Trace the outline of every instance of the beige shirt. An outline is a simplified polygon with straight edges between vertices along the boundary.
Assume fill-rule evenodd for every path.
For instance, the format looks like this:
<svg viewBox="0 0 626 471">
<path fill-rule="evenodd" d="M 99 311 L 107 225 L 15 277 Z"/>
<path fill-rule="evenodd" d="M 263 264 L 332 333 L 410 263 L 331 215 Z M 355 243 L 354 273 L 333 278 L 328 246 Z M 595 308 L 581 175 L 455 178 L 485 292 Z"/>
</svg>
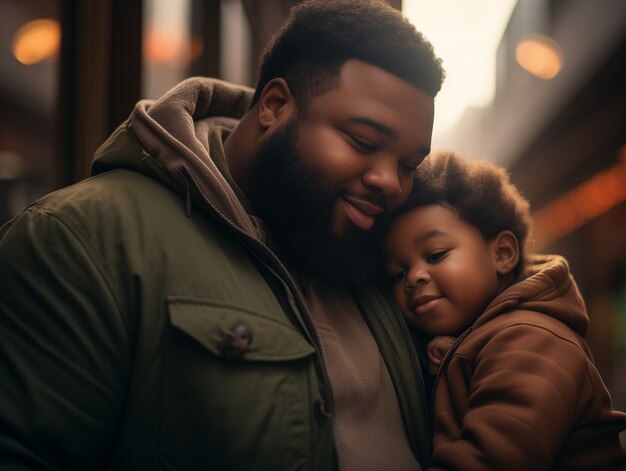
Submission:
<svg viewBox="0 0 626 471">
<path fill-rule="evenodd" d="M 421 469 L 409 446 L 392 381 L 376 343 L 366 323 L 348 291 L 318 280 L 304 282 L 304 292 L 316 326 L 320 334 L 326 358 L 326 366 L 331 384 L 335 405 L 334 422 L 340 466 L 343 471 L 383 470 L 398 471 Z"/>
</svg>

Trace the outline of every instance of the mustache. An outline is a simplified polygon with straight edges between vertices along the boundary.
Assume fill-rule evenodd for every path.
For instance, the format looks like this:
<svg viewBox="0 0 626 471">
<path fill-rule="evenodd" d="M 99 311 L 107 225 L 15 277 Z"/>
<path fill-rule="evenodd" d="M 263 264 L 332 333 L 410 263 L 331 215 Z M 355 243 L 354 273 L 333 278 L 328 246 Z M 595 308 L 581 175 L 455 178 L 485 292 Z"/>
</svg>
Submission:
<svg viewBox="0 0 626 471">
<path fill-rule="evenodd" d="M 367 202 L 373 205 L 381 208 L 385 212 L 388 210 L 387 198 L 381 194 L 369 193 L 362 193 L 356 192 L 348 189 L 344 189 L 340 194 L 340 196 L 348 196 L 360 200 Z"/>
</svg>

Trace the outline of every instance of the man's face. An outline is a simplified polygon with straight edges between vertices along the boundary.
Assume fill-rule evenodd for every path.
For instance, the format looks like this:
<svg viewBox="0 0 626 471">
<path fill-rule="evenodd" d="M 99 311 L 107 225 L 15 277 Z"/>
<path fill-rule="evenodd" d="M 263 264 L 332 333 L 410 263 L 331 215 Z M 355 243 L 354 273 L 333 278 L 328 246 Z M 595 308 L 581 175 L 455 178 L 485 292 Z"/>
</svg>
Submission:
<svg viewBox="0 0 626 471">
<path fill-rule="evenodd" d="M 433 98 L 399 78 L 379 68 L 360 61 L 350 60 L 342 66 L 336 87 L 312 99 L 304 111 L 268 136 L 257 153 L 250 173 L 253 179 L 251 199 L 259 215 L 265 220 L 281 249 L 286 251 L 293 263 L 322 276 L 349 282 L 359 282 L 371 275 L 375 264 L 375 249 L 380 220 L 403 204 L 412 189 L 413 171 L 429 152 L 433 117 Z"/>
</svg>

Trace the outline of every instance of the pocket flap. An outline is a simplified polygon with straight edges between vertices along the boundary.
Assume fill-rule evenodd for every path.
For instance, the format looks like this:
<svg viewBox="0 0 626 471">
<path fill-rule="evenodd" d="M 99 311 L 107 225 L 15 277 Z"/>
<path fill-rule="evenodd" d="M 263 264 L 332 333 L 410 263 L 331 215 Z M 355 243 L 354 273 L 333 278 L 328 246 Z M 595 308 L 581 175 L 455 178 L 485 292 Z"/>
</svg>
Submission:
<svg viewBox="0 0 626 471">
<path fill-rule="evenodd" d="M 168 309 L 171 322 L 174 327 L 190 336 L 214 354 L 226 358 L 232 359 L 224 345 L 231 338 L 234 332 L 248 332 L 252 341 L 244 342 L 237 360 L 248 361 L 280 361 L 301 359 L 312 354 L 316 351 L 299 332 L 289 325 L 242 307 L 199 298 L 168 297 Z"/>
</svg>

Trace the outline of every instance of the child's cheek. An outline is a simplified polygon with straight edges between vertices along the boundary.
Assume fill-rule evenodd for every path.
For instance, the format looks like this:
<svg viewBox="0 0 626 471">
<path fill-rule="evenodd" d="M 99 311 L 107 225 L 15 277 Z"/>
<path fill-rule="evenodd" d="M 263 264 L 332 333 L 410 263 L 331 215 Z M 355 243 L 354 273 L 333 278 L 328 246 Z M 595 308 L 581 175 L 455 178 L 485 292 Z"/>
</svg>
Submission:
<svg viewBox="0 0 626 471">
<path fill-rule="evenodd" d="M 408 302 L 405 291 L 402 286 L 402 283 L 397 283 L 392 290 L 392 296 L 395 302 L 400 308 L 402 312 L 406 315 L 408 308 Z"/>
</svg>

